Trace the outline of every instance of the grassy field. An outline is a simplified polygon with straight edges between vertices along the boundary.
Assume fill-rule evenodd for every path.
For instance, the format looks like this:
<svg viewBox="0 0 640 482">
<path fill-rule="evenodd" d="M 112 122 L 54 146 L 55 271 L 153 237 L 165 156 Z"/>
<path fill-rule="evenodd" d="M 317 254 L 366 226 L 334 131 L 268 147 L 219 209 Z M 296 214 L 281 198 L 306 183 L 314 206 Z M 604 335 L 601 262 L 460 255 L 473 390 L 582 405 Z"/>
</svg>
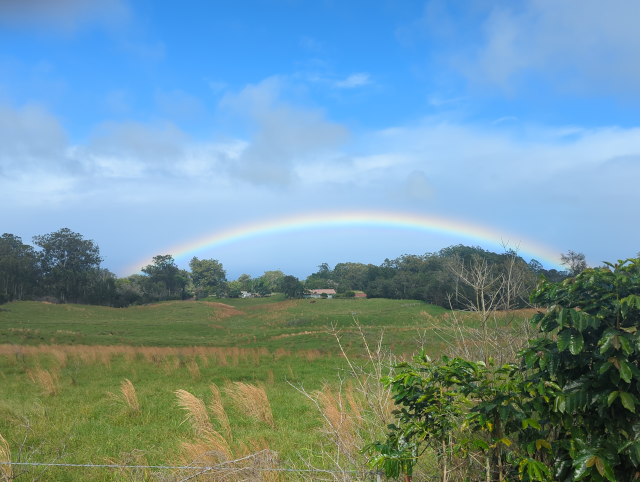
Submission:
<svg viewBox="0 0 640 482">
<path fill-rule="evenodd" d="M 311 391 L 321 389 L 324 381 L 334 381 L 344 359 L 267 353 L 263 350 L 217 350 L 214 355 L 192 350 L 181 352 L 159 348 L 151 350 L 131 350 L 119 355 L 113 347 L 84 347 L 69 348 L 17 349 L 0 357 L 0 430 L 15 453 L 22 442 L 27 423 L 31 426 L 25 452 L 33 453 L 32 460 L 53 461 L 61 444 L 65 444 L 64 455 L 60 460 L 66 463 L 103 463 L 128 460 L 126 455 L 139 451 L 148 464 L 181 464 L 181 444 L 197 439 L 197 434 L 185 420 L 186 413 L 179 405 L 175 392 L 180 389 L 188 391 L 210 405 L 213 397 L 209 384 L 216 383 L 222 393 L 222 400 L 232 428 L 228 439 L 236 455 L 243 455 L 246 449 L 269 447 L 285 459 L 295 459 L 297 450 L 312 449 L 318 445 L 319 415 L 304 397 L 284 380 L 302 384 Z M 250 418 L 237 408 L 232 396 L 224 391 L 225 384 L 238 381 L 264 387 L 272 409 L 274 426 Z M 115 474 L 105 469 L 51 468 L 44 480 L 113 480 Z M 115 399 L 107 393 L 120 394 L 120 385 L 127 378 L 135 388 L 140 407 L 138 414 L 123 402 Z M 214 428 L 225 434 L 224 428 L 212 417 Z"/>
<path fill-rule="evenodd" d="M 303 300 L 286 301 L 280 295 L 267 298 L 241 299 L 223 299 L 224 303 L 217 303 L 215 299 L 183 302 L 175 301 L 121 309 L 83 305 L 57 305 L 34 302 L 15 302 L 4 305 L 0 317 L 0 344 L 11 343 L 24 345 L 57 344 L 159 346 L 203 346 L 268 348 L 271 352 L 281 347 L 290 350 L 313 349 L 325 352 L 336 351 L 335 340 L 325 332 L 334 324 L 342 330 L 346 346 L 355 348 L 359 338 L 354 329 L 354 316 L 369 331 L 378 332 L 384 329 L 388 341 L 395 352 L 401 353 L 414 351 L 416 330 L 424 326 L 426 320 L 447 313 L 443 308 L 417 301 L 374 299 Z M 434 340 L 434 350 L 440 345 Z"/>
<path fill-rule="evenodd" d="M 220 431 L 228 441 L 234 457 L 268 447 L 278 453 L 280 460 L 294 464 L 299 456 L 316 452 L 324 440 L 317 432 L 324 424 L 316 407 L 289 383 L 301 384 L 311 392 L 335 385 L 346 362 L 334 337 L 326 332 L 334 324 L 340 329 L 344 348 L 357 360 L 363 352 L 362 341 L 353 321 L 355 316 L 372 339 L 384 330 L 388 348 L 408 356 L 416 350 L 415 333 L 429 321 L 446 321 L 445 309 L 415 301 L 375 299 L 325 300 L 287 300 L 276 296 L 262 299 L 236 299 L 169 302 L 124 309 L 90 306 L 19 302 L 3 305 L 0 314 L 0 433 L 7 439 L 14 463 L 21 445 L 30 460 L 52 461 L 64 446 L 64 463 L 144 462 L 152 465 L 185 463 L 185 444 L 196 443 L 201 435 L 185 419 L 187 414 L 177 401 L 176 390 L 185 390 L 204 401 L 214 430 Z M 275 425 L 256 420 L 243 411 L 230 389 L 236 381 L 264 388 L 270 404 Z M 49 468 L 40 480 L 117 480 L 118 473 L 107 469 Z M 213 382 L 219 388 L 231 428 L 227 432 L 211 411 L 214 396 L 210 386 Z M 129 379 L 136 391 L 140 409 L 135 412 L 122 400 L 121 383 Z M 434 337 L 431 348 L 436 353 L 441 343 Z M 21 477 L 29 481 L 35 476 L 31 472 Z"/>
</svg>

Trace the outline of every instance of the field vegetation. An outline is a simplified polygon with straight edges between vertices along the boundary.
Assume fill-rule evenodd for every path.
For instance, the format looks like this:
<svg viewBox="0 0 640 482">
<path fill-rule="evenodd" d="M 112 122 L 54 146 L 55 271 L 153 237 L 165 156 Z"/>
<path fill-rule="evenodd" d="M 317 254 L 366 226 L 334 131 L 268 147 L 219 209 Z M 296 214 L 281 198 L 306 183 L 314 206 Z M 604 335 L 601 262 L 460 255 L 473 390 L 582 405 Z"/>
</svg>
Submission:
<svg viewBox="0 0 640 482">
<path fill-rule="evenodd" d="M 359 336 L 354 329 L 353 320 L 355 316 L 369 333 L 384 330 L 389 334 L 387 340 L 399 354 L 414 351 L 416 334 L 428 321 L 438 324 L 445 324 L 448 310 L 413 300 L 359 299 L 317 299 L 312 303 L 307 299 L 287 300 L 281 295 L 266 298 L 226 299 L 207 298 L 197 301 L 170 301 L 122 309 L 99 306 L 67 304 L 49 304 L 37 302 L 16 302 L 5 304 L 0 315 L 0 343 L 27 345 L 51 344 L 60 345 L 116 345 L 185 347 L 198 346 L 265 348 L 274 351 L 280 348 L 295 352 L 299 349 L 318 350 L 323 353 L 336 352 L 335 340 L 327 333 L 333 325 L 342 330 L 345 344 L 349 350 L 358 348 Z M 436 335 L 429 343 L 430 347 L 437 348 L 441 342 Z"/>
</svg>

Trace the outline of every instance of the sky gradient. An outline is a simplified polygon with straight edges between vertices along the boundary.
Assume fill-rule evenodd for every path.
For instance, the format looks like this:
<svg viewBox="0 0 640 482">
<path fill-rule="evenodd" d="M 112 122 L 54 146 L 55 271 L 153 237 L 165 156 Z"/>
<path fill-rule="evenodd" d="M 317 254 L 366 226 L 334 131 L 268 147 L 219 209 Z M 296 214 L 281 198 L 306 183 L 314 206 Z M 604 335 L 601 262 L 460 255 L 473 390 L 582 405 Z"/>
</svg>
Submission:
<svg viewBox="0 0 640 482">
<path fill-rule="evenodd" d="M 405 253 L 424 254 L 458 242 L 498 250 L 500 243 L 543 246 L 559 254 L 570 249 L 584 252 L 591 264 L 633 256 L 640 250 L 640 64 L 636 61 L 640 37 L 635 21 L 640 15 L 640 2 L 618 0 L 604 3 L 591 0 L 546 1 L 303 1 L 173 2 L 142 0 L 29 0 L 0 2 L 0 190 L 5 201 L 0 228 L 29 242 L 32 236 L 67 227 L 97 241 L 109 270 L 128 276 L 134 263 L 230 230 L 325 212 L 389 212 L 444 219 L 463 226 L 481 226 L 495 235 L 495 239 L 465 237 L 458 232 L 420 232 L 384 226 L 319 226 L 297 231 L 271 232 L 204 249 L 195 255 L 220 259 L 231 278 L 276 269 L 304 277 L 319 264 L 352 261 L 377 264 Z"/>
</svg>

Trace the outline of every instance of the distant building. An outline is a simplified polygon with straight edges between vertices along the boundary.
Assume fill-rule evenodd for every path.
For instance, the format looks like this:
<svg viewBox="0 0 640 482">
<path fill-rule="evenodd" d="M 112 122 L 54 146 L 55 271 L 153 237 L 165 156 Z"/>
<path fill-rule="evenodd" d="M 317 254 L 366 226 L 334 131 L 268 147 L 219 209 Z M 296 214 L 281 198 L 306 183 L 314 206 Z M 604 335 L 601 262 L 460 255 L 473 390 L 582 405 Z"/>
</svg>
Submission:
<svg viewBox="0 0 640 482">
<path fill-rule="evenodd" d="M 366 293 L 362 292 L 356 292 L 355 294 L 355 298 L 365 298 L 367 297 Z"/>
<path fill-rule="evenodd" d="M 314 290 L 309 290 L 309 292 L 303 296 L 305 297 L 303 298 L 320 298 L 323 293 L 327 294 L 327 298 L 332 298 L 336 293 L 335 289 L 312 289 Z"/>
</svg>

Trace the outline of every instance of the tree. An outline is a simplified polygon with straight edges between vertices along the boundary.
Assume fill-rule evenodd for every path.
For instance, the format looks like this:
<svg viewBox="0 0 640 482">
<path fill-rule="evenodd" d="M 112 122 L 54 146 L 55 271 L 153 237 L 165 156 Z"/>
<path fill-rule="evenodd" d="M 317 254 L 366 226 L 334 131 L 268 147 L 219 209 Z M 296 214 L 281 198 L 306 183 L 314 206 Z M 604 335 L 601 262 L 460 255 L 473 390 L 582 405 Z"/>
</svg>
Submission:
<svg viewBox="0 0 640 482">
<path fill-rule="evenodd" d="M 240 297 L 242 289 L 242 285 L 239 281 L 235 280 L 229 282 L 226 287 L 227 289 L 227 296 L 230 298 L 236 298 Z"/>
<path fill-rule="evenodd" d="M 265 271 L 261 278 L 264 282 L 265 286 L 267 286 L 270 292 L 276 292 L 280 291 L 281 283 L 285 275 L 281 270 L 274 270 L 270 271 Z"/>
<path fill-rule="evenodd" d="M 38 280 L 39 270 L 36 254 L 31 246 L 23 244 L 20 237 L 5 233 L 0 238 L 0 302 L 7 301 L 14 299 L 20 300 L 32 291 Z"/>
<path fill-rule="evenodd" d="M 242 274 L 238 279 L 237 281 L 240 283 L 242 291 L 251 291 L 251 283 L 252 279 L 250 275 L 246 274 Z"/>
<path fill-rule="evenodd" d="M 193 257 L 189 263 L 189 267 L 191 268 L 191 278 L 195 287 L 200 290 L 203 290 L 207 292 L 214 292 L 226 282 L 226 272 L 220 262 L 214 259 L 206 259 L 200 260 L 196 257 Z"/>
<path fill-rule="evenodd" d="M 569 272 L 570 276 L 574 277 L 576 276 L 589 267 L 586 261 L 586 257 L 583 253 L 579 253 L 569 250 L 565 255 L 563 252 L 560 256 L 561 264 L 566 267 Z"/>
<path fill-rule="evenodd" d="M 145 287 L 145 291 L 149 294 L 160 299 L 165 297 L 164 292 L 166 291 L 169 296 L 183 290 L 188 281 L 188 272 L 179 269 L 175 263 L 174 258 L 170 255 L 158 255 L 152 258 L 152 263 L 142 268 L 141 271 L 148 276 L 148 282 Z"/>
<path fill-rule="evenodd" d="M 86 296 L 92 270 L 98 269 L 103 259 L 100 255 L 98 244 L 91 240 L 85 240 L 81 234 L 73 232 L 66 227 L 55 232 L 33 238 L 34 244 L 42 249 L 38 255 L 44 279 L 45 287 L 63 302 L 73 300 L 77 301 L 81 298 Z"/>
<path fill-rule="evenodd" d="M 287 298 L 297 298 L 301 297 L 305 293 L 305 289 L 303 285 L 299 280 L 299 279 L 291 275 L 288 275 L 283 278 L 281 289 L 284 294 Z"/>
</svg>

